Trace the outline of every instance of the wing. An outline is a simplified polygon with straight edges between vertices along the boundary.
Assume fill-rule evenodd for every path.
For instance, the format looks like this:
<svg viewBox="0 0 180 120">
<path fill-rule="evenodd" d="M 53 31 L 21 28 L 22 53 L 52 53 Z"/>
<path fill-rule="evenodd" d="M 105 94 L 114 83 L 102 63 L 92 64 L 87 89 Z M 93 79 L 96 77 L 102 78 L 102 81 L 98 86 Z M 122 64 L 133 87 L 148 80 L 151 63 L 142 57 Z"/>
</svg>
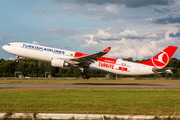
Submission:
<svg viewBox="0 0 180 120">
<path fill-rule="evenodd" d="M 111 47 L 109 47 L 105 49 L 104 50 L 97 53 L 92 54 L 80 57 L 73 58 L 68 60 L 69 61 L 72 63 L 74 63 L 74 65 L 80 65 L 88 67 L 91 63 L 93 63 L 99 59 L 97 58 L 99 58 L 104 55 L 108 53 L 110 51 Z"/>
</svg>

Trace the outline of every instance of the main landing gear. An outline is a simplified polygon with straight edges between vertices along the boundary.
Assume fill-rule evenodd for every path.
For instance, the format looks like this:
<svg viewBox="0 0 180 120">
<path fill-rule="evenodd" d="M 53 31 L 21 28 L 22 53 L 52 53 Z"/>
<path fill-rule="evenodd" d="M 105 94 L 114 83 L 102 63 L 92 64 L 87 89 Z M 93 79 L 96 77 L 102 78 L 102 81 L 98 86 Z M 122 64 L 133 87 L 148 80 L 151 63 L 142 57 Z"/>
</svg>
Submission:
<svg viewBox="0 0 180 120">
<path fill-rule="evenodd" d="M 83 79 L 87 79 L 91 78 L 87 75 L 85 70 L 84 69 L 83 67 L 82 69 L 79 69 L 82 71 L 79 71 L 79 76 L 82 76 Z"/>
<path fill-rule="evenodd" d="M 90 77 L 88 75 L 87 76 L 85 72 L 79 72 L 79 75 L 82 76 L 83 79 L 89 79 Z"/>
</svg>

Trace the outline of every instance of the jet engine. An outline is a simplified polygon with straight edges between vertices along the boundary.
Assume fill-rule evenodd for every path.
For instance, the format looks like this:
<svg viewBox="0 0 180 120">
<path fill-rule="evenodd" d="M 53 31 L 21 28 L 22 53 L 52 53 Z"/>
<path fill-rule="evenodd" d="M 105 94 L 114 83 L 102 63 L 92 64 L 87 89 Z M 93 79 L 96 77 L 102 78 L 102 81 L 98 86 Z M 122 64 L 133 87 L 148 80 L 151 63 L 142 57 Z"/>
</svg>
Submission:
<svg viewBox="0 0 180 120">
<path fill-rule="evenodd" d="M 53 58 L 51 61 L 51 65 L 54 67 L 61 67 L 63 69 L 70 69 L 70 63 L 69 63 L 64 60 L 56 58 Z"/>
</svg>

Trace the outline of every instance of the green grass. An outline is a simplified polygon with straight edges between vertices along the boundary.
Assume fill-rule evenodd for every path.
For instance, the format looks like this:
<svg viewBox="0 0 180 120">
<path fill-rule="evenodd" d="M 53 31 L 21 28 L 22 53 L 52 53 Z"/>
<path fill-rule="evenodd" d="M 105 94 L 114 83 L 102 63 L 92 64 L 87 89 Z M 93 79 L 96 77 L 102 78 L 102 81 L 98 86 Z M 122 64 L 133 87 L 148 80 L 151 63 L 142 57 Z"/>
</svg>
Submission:
<svg viewBox="0 0 180 120">
<path fill-rule="evenodd" d="M 15 89 L 0 89 L 0 112 L 6 112 L 10 111 L 15 113 L 20 112 L 32 112 L 32 110 L 43 113 L 76 113 L 109 114 L 136 114 L 145 115 L 143 114 L 150 115 L 168 115 L 179 114 L 180 110 L 180 90 L 171 90 L 163 89 L 159 90 L 151 89 L 145 90 L 147 89 L 134 89 L 136 90 L 130 89 L 58 89 L 50 88 L 46 89 L 42 88 L 38 88 L 30 89 L 21 88 Z"/>
<path fill-rule="evenodd" d="M 124 78 L 116 80 L 114 79 L 96 79 L 98 78 L 92 79 L 87 79 L 89 80 L 85 79 L 18 79 L 14 80 L 11 78 L 5 79 L 7 78 L 1 78 L 0 80 L 0 84 L 66 84 L 83 83 L 102 83 L 107 84 L 105 83 L 110 84 L 130 84 L 128 83 L 135 84 L 180 84 L 180 80 L 163 79 L 149 79 L 143 80 L 127 79 L 129 78 L 125 79 Z"/>
</svg>

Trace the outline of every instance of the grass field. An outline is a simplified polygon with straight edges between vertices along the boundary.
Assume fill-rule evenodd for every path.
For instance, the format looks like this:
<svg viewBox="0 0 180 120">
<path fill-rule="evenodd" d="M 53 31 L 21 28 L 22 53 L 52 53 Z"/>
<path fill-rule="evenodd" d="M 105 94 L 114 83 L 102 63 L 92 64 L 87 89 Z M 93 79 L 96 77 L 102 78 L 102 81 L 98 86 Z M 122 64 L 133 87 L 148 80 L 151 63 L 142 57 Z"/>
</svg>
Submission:
<svg viewBox="0 0 180 120">
<path fill-rule="evenodd" d="M 128 84 L 130 83 L 135 84 L 133 83 L 140 84 L 180 84 L 180 80 L 164 79 L 149 79 L 143 80 L 127 79 L 116 79 L 118 80 L 112 79 L 100 79 L 102 78 L 98 79 L 99 78 L 95 79 L 87 79 L 89 80 L 85 79 L 14 79 L 10 78 L 6 79 L 7 78 L 1 78 L 0 80 L 0 84 L 66 84 L 83 83 L 99 83 L 110 84 L 108 83 L 113 84 Z"/>
<path fill-rule="evenodd" d="M 7 89 L 0 89 L 0 112 L 6 112 L 10 111 L 15 113 L 20 112 L 30 112 L 34 111 L 44 113 L 81 113 L 114 114 L 123 114 L 156 115 L 174 115 L 172 114 L 180 115 L 180 90 L 171 90 L 163 89 L 159 90 L 151 89 L 145 90 L 147 89 L 134 89 L 136 90 L 130 89 L 60 89 L 50 88 L 46 89 L 42 88 L 32 88 L 34 89 L 29 88 L 25 89 L 25 88 L 12 88 Z"/>
</svg>

